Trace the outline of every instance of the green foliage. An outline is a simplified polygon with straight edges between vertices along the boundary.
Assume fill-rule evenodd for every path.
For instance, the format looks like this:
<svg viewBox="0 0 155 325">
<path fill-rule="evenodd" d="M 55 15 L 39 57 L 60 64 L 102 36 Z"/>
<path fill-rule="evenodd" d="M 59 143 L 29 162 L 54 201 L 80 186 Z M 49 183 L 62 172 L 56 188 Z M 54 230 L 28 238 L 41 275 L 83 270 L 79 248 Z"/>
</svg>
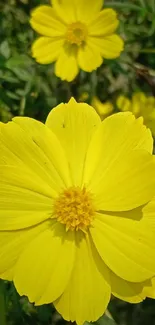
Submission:
<svg viewBox="0 0 155 325">
<path fill-rule="evenodd" d="M 76 80 L 71 83 L 63 82 L 54 75 L 54 70 L 53 65 L 40 65 L 35 62 L 31 56 L 31 45 L 33 41 L 37 36 L 30 27 L 29 22 L 30 12 L 34 7 L 49 2 L 44 0 L 9 0 L 0 2 L 0 120 L 4 122 L 9 120 L 14 116 L 23 115 L 33 117 L 39 120 L 44 121 L 50 109 L 62 101 L 66 102 L 72 95 L 78 100 L 86 100 L 90 102 L 93 95 L 97 95 L 102 100 L 109 100 L 114 101 L 118 94 L 123 94 L 131 95 L 134 90 L 141 90 L 149 94 L 155 94 L 155 0 L 139 0 L 105 1 L 105 6 L 115 8 L 118 13 L 120 21 L 119 31 L 125 41 L 125 49 L 120 58 L 113 60 L 105 60 L 103 65 L 96 71 L 90 74 L 81 71 Z M 36 307 L 29 303 L 27 299 L 23 297 L 19 297 L 13 285 L 9 283 L 5 283 L 5 288 L 0 287 L 0 310 L 6 301 L 7 325 L 44 325 L 65 324 L 65 323 L 51 305 L 46 306 Z M 115 325 L 115 321 L 121 325 L 155 325 L 155 302 L 149 299 L 142 303 L 137 305 L 128 304 L 112 298 L 109 308 L 115 320 L 114 321 L 107 316 L 103 316 L 95 325 Z M 141 64 L 145 66 L 145 74 L 140 73 L 142 68 Z M 3 315 L 1 313 L 0 318 L 2 325 L 4 322 Z"/>
</svg>

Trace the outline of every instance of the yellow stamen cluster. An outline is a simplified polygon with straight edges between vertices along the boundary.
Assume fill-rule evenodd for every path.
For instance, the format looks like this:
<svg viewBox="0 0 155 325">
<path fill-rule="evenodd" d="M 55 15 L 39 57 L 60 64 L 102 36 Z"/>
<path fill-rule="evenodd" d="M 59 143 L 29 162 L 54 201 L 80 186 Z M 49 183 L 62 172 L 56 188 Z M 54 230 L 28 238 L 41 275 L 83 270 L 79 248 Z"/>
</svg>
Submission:
<svg viewBox="0 0 155 325">
<path fill-rule="evenodd" d="M 82 23 L 80 22 L 76 22 L 69 25 L 66 34 L 66 41 L 71 44 L 75 44 L 79 46 L 83 44 L 86 41 L 87 35 L 88 34 L 86 26 Z"/>
<path fill-rule="evenodd" d="M 71 187 L 63 192 L 56 200 L 54 206 L 54 214 L 59 222 L 66 225 L 66 231 L 71 230 L 81 230 L 84 232 L 86 232 L 89 226 L 90 226 L 94 216 L 95 210 L 93 205 L 91 193 L 87 192 L 85 188 L 81 189 L 78 187 Z"/>
</svg>

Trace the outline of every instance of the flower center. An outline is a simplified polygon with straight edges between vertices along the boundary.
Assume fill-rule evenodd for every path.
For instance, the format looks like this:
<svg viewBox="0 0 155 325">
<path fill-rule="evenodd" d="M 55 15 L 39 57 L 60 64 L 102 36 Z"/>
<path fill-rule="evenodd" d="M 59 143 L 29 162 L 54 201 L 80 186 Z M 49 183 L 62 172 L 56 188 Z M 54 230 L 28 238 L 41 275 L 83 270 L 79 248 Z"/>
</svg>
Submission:
<svg viewBox="0 0 155 325">
<path fill-rule="evenodd" d="M 95 210 L 93 203 L 91 193 L 87 192 L 85 188 L 81 189 L 78 187 L 71 187 L 63 192 L 56 200 L 54 206 L 54 214 L 59 222 L 66 225 L 66 231 L 71 230 L 81 230 L 84 232 L 86 232 L 89 226 L 90 226 L 94 216 Z"/>
<path fill-rule="evenodd" d="M 71 44 L 75 44 L 79 46 L 86 41 L 87 35 L 88 34 L 86 26 L 82 23 L 80 22 L 77 22 L 70 24 L 68 27 L 66 35 L 66 41 L 70 43 Z"/>
</svg>

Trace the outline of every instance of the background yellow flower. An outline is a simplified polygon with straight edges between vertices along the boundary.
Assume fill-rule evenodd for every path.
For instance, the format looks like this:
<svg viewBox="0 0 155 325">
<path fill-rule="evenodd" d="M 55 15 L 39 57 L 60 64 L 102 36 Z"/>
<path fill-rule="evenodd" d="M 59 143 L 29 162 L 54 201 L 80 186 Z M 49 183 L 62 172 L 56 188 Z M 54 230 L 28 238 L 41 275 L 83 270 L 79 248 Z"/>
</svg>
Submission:
<svg viewBox="0 0 155 325">
<path fill-rule="evenodd" d="M 108 116 L 113 112 L 114 108 L 113 104 L 109 101 L 107 101 L 103 103 L 95 96 L 94 96 L 91 102 L 91 104 L 95 109 L 97 113 L 98 113 L 102 120 Z"/>
<path fill-rule="evenodd" d="M 123 41 L 115 32 L 119 22 L 116 16 L 116 12 L 112 9 L 106 9 L 102 10 L 103 0 L 53 0 L 52 2 L 52 6 L 47 6 L 43 5 L 37 8 L 32 12 L 32 16 L 30 21 L 31 25 L 41 36 L 40 38 L 35 41 L 32 47 L 32 55 L 39 63 L 46 64 L 56 61 L 55 68 L 55 74 L 63 80 L 71 81 L 75 78 L 79 71 L 79 68 L 85 71 L 90 72 L 100 66 L 103 62 L 103 58 L 110 59 L 118 57 L 123 49 Z"/>
<path fill-rule="evenodd" d="M 56 308 L 66 320 L 76 321 L 78 325 L 83 324 L 85 320 L 92 321 L 98 319 L 104 312 L 110 299 L 111 294 L 124 300 L 135 303 L 141 301 L 149 294 L 147 288 L 152 286 L 152 278 L 155 274 L 155 249 L 154 234 L 147 219 L 147 210 L 145 210 L 145 223 L 143 213 L 144 204 L 150 202 L 155 192 L 155 163 L 152 154 L 153 143 L 150 131 L 143 125 L 141 119 L 136 119 L 130 112 L 114 114 L 101 122 L 99 116 L 91 106 L 82 103 L 78 105 L 72 98 L 67 105 L 61 104 L 52 110 L 48 116 L 45 124 L 30 118 L 18 117 L 6 124 L 0 123 L 0 278 L 8 280 L 13 280 L 19 294 L 28 296 L 29 300 L 37 305 L 53 302 Z"/>
<path fill-rule="evenodd" d="M 133 94 L 131 99 L 127 98 L 126 96 L 120 95 L 117 99 L 117 106 L 120 111 L 130 111 L 137 117 L 138 117 L 142 116 L 144 120 L 145 125 L 151 129 L 153 136 L 155 136 L 155 97 L 151 96 L 148 96 L 142 92 L 138 92 Z"/>
</svg>

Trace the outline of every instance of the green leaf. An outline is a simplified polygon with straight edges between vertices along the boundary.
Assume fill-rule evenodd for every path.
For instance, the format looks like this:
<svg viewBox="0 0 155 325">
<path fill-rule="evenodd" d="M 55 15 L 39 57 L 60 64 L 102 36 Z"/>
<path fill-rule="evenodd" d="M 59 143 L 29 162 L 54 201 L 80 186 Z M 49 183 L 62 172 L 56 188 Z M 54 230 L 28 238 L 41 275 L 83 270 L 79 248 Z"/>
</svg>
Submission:
<svg viewBox="0 0 155 325">
<path fill-rule="evenodd" d="M 8 60 L 7 61 L 5 66 L 9 69 L 11 70 L 15 68 L 22 68 L 28 66 L 32 63 L 32 61 L 28 56 L 23 54 L 24 55 L 17 54 L 13 56 Z"/>
<path fill-rule="evenodd" d="M 19 100 L 20 98 L 20 96 L 11 91 L 6 91 L 7 96 L 12 99 Z"/>
<path fill-rule="evenodd" d="M 4 40 L 0 45 L 0 53 L 7 59 L 10 57 L 11 53 L 11 52 L 8 41 L 6 40 Z"/>
<path fill-rule="evenodd" d="M 14 73 L 19 79 L 19 80 L 24 81 L 28 81 L 32 79 L 32 73 L 29 73 L 31 72 L 27 70 L 22 68 L 12 68 L 12 70 Z"/>
<path fill-rule="evenodd" d="M 137 5 L 129 3 L 130 2 L 124 2 L 124 3 L 116 1 L 111 1 L 104 5 L 104 7 L 106 7 L 110 8 L 108 7 L 123 9 L 121 10 L 128 9 L 136 11 L 142 11 L 145 9 Z"/>
</svg>

